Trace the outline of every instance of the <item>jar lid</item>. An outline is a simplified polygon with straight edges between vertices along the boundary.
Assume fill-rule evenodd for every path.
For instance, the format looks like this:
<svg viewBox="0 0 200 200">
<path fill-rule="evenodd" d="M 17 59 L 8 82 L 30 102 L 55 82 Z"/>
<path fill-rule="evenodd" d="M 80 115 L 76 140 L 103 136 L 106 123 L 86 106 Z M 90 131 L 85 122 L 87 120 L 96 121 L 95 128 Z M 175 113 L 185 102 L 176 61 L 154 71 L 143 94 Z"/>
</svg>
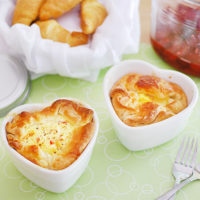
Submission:
<svg viewBox="0 0 200 200">
<path fill-rule="evenodd" d="M 30 89 L 30 81 L 28 72 L 25 67 L 24 64 L 17 59 L 11 56 L 5 55 L 0 55 L 0 117 L 4 116 L 6 114 L 12 109 L 17 106 L 23 103 L 28 96 Z"/>
</svg>

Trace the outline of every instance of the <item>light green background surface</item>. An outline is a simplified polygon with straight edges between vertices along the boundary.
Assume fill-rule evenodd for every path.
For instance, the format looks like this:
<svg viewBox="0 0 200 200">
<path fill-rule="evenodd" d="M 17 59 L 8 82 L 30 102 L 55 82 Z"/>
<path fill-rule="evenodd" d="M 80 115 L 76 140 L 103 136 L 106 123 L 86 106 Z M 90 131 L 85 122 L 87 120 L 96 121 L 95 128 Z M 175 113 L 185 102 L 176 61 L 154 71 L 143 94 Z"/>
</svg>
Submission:
<svg viewBox="0 0 200 200">
<path fill-rule="evenodd" d="M 55 194 L 47 191 L 33 184 L 20 173 L 17 170 L 12 163 L 3 146 L 0 144 L 0 200 L 153 200 L 172 186 L 174 181 L 171 170 L 176 153 L 180 143 L 184 135 L 194 135 L 199 138 L 200 128 L 200 99 L 192 115 L 183 132 L 177 137 L 171 141 L 159 147 L 139 152 L 133 152 L 129 151 L 120 144 L 114 132 L 108 112 L 104 100 L 102 88 L 102 84 L 104 76 L 108 68 L 101 71 L 99 78 L 95 83 L 91 83 L 84 81 L 53 75 L 48 75 L 32 81 L 32 87 L 30 95 L 26 103 L 36 103 L 34 102 L 44 103 L 59 97 L 75 97 L 89 104 L 96 109 L 100 122 L 100 128 L 99 133 L 92 157 L 85 172 L 72 188 L 61 194 Z M 149 45 L 141 45 L 138 55 L 126 55 L 122 59 L 141 59 L 156 65 L 161 68 L 171 68 L 166 64 L 157 56 Z M 200 200 L 200 182 L 194 182 L 178 193 L 176 200 Z M 200 78 L 196 78 L 192 77 L 195 81 L 199 89 L 200 87 Z"/>
</svg>

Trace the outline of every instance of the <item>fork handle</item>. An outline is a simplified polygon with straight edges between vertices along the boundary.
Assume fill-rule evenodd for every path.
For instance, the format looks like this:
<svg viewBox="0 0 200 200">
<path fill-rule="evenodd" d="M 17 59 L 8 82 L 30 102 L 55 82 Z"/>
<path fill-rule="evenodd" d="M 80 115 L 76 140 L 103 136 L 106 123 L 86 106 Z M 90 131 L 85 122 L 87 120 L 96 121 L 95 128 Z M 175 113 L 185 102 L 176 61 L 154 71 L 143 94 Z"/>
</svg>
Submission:
<svg viewBox="0 0 200 200">
<path fill-rule="evenodd" d="M 179 179 L 178 178 L 175 182 L 174 186 L 178 185 L 179 183 L 180 185 L 181 180 Z M 176 196 L 176 193 L 172 195 L 169 199 L 170 200 L 174 200 Z"/>
<path fill-rule="evenodd" d="M 189 183 L 193 181 L 199 179 L 194 175 L 193 175 L 187 179 L 179 184 L 175 186 L 170 190 L 155 200 L 168 200 L 179 190 Z"/>
</svg>

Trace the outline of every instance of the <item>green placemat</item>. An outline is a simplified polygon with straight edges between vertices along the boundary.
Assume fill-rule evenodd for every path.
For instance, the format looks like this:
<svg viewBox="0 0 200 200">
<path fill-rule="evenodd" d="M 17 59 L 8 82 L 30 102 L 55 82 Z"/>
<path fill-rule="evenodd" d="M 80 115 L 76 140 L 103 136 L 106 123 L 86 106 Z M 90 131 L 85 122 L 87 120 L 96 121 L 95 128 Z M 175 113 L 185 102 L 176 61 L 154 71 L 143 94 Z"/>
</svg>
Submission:
<svg viewBox="0 0 200 200">
<path fill-rule="evenodd" d="M 171 170 L 176 153 L 180 143 L 184 135 L 194 135 L 199 137 L 200 127 L 199 118 L 200 120 L 200 99 L 184 131 L 177 137 L 171 141 L 159 147 L 139 152 L 133 152 L 129 151 L 120 144 L 114 132 L 104 100 L 102 88 L 102 84 L 104 76 L 108 68 L 101 71 L 98 81 L 94 83 L 53 75 L 44 76 L 33 81 L 30 96 L 25 103 L 47 102 L 59 97 L 72 97 L 80 99 L 95 108 L 98 114 L 100 121 L 100 128 L 99 133 L 94 151 L 88 167 L 81 177 L 71 189 L 61 194 L 55 194 L 47 191 L 37 186 L 24 177 L 21 173 L 19 173 L 12 163 L 3 146 L 0 144 L 0 200 L 153 200 L 172 186 L 174 181 Z M 139 59 L 144 60 L 156 65 L 161 68 L 171 68 L 165 63 L 155 54 L 150 45 L 141 44 L 139 53 L 135 55 L 125 55 L 122 59 Z M 198 200 L 200 195 L 200 182 L 195 182 L 186 187 L 178 193 L 176 200 Z M 193 77 L 199 89 L 200 87 L 200 79 Z"/>
</svg>

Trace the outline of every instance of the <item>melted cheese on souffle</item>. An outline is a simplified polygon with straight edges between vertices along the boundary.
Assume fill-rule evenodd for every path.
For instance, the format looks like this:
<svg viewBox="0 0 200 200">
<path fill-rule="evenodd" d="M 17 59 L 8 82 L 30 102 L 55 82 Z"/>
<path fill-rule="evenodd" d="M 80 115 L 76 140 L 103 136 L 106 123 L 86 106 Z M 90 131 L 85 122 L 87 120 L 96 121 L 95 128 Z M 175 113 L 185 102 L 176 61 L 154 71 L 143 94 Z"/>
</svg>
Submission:
<svg viewBox="0 0 200 200">
<path fill-rule="evenodd" d="M 94 126 L 93 111 L 87 108 L 82 105 L 72 101 L 66 100 L 57 100 L 50 106 L 38 112 L 28 113 L 30 112 L 23 112 L 17 115 L 13 118 L 12 122 L 8 122 L 6 128 L 7 134 L 7 138 L 9 145 L 17 151 L 23 156 L 34 163 L 42 167 L 55 170 L 64 169 L 76 160 L 80 155 L 87 145 L 91 139 L 93 135 L 94 130 Z"/>
</svg>

